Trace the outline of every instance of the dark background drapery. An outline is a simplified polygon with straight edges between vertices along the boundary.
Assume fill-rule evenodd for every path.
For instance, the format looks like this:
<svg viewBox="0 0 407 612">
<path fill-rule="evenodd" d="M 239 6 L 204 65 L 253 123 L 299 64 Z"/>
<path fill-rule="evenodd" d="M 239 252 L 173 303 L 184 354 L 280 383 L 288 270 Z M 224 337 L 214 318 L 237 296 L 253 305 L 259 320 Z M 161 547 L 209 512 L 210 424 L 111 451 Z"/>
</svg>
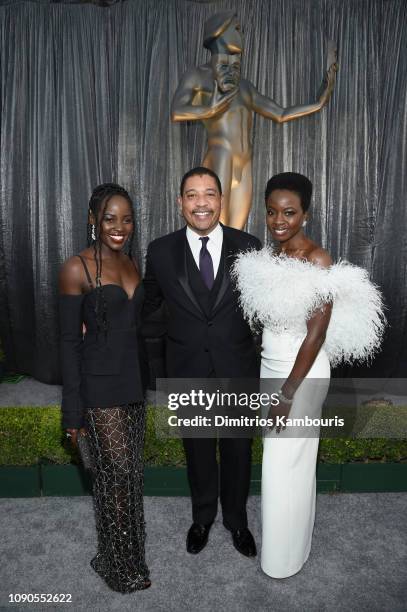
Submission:
<svg viewBox="0 0 407 612">
<path fill-rule="evenodd" d="M 96 3 L 0 2 L 0 87 L 1 113 L 0 136 L 0 298 L 1 334 L 10 367 L 46 382 L 58 382 L 57 274 L 62 261 L 85 247 L 87 204 L 93 186 L 112 179 L 127 187 L 134 199 L 137 217 L 137 250 L 142 262 L 149 240 L 182 226 L 174 204 L 181 174 L 201 162 L 205 148 L 205 129 L 199 124 L 171 124 L 169 117 L 170 101 L 182 74 L 190 66 L 205 62 L 209 56 L 202 46 L 203 23 L 212 13 L 232 6 L 231 1 L 197 2 L 182 0 L 130 0 L 102 7 Z M 343 258 L 367 268 L 384 292 L 390 325 L 383 350 L 369 371 L 370 375 L 404 376 L 407 358 L 406 284 L 407 90 L 407 3 L 403 0 L 233 0 L 243 27 L 245 47 L 243 73 L 263 92 L 285 106 L 313 100 L 325 69 L 327 37 L 338 42 L 340 68 L 333 99 L 320 114 L 279 126 L 258 116 L 254 125 L 254 197 L 247 230 L 266 240 L 263 198 L 264 185 L 271 174 L 292 169 L 308 175 L 314 183 L 312 218 L 306 229 L 310 236 L 329 249 L 335 259 Z"/>
</svg>

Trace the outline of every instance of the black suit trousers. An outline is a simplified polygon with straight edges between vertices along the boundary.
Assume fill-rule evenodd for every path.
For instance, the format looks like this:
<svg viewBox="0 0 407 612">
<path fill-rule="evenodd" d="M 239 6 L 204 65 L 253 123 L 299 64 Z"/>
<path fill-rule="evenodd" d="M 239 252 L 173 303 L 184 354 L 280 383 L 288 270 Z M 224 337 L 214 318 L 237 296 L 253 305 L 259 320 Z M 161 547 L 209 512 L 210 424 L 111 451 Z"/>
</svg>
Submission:
<svg viewBox="0 0 407 612">
<path fill-rule="evenodd" d="M 251 471 L 251 448 L 252 440 L 245 438 L 219 438 L 219 446 L 220 466 L 216 459 L 217 443 L 217 438 L 182 438 L 186 455 L 188 478 L 191 492 L 192 504 L 192 517 L 194 522 L 205 525 L 210 523 L 216 518 L 219 493 L 223 515 L 223 523 L 227 529 L 233 530 L 247 527 L 247 521 L 246 504 L 249 491 Z"/>
</svg>

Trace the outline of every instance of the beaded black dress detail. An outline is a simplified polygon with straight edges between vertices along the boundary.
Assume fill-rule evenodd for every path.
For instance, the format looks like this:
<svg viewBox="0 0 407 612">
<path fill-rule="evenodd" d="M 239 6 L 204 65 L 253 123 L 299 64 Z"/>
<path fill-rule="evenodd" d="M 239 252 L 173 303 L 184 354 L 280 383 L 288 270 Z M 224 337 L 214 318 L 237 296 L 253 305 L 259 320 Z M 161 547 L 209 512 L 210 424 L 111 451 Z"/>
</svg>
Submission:
<svg viewBox="0 0 407 612">
<path fill-rule="evenodd" d="M 102 287 L 107 310 L 108 332 L 97 332 L 95 311 L 96 293 L 84 260 L 82 259 L 91 290 L 82 296 L 61 295 L 60 306 L 63 382 L 63 427 L 73 428 L 86 427 L 94 479 L 93 488 L 98 544 L 97 553 L 90 565 L 106 582 L 111 589 L 121 592 L 130 592 L 144 588 L 149 579 L 149 572 L 145 560 L 145 528 L 143 504 L 143 453 L 145 429 L 145 409 L 139 364 L 137 327 L 143 299 L 143 287 L 139 284 L 131 299 L 120 285 L 109 284 Z M 83 336 L 82 323 L 87 327 Z"/>
<path fill-rule="evenodd" d="M 108 408 L 89 408 L 85 414 L 90 450 L 95 470 L 93 490 L 98 540 L 98 553 L 91 562 L 92 567 L 101 575 L 112 589 L 124 592 L 142 588 L 149 575 L 144 556 L 145 528 L 143 506 L 143 453 L 145 422 L 145 408 L 143 402 Z"/>
</svg>

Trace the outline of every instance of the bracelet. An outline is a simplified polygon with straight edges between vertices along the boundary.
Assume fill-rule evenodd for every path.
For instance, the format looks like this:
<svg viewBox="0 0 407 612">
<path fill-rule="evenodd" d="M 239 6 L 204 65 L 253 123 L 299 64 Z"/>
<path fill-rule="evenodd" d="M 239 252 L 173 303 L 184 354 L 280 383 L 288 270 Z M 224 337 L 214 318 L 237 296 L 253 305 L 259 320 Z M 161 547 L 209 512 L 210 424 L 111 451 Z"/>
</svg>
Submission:
<svg viewBox="0 0 407 612">
<path fill-rule="evenodd" d="M 293 402 L 294 401 L 292 397 L 292 399 L 288 399 L 283 393 L 281 388 L 280 390 L 278 390 L 279 399 L 280 399 L 285 403 L 289 405 L 291 405 Z"/>
</svg>

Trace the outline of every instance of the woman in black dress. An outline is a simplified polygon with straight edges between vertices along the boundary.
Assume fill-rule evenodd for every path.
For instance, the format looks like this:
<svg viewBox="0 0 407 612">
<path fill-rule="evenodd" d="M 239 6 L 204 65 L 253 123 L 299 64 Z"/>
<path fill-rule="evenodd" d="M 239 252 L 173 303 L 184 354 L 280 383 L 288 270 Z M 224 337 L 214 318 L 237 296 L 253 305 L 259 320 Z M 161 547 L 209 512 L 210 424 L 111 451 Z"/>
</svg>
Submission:
<svg viewBox="0 0 407 612">
<path fill-rule="evenodd" d="M 96 187 L 92 194 L 89 205 L 88 234 L 88 248 L 65 262 L 60 273 L 60 313 L 62 368 L 63 375 L 62 424 L 73 443 L 77 444 L 77 436 L 86 434 L 94 470 L 94 497 L 99 550 L 90 564 L 114 591 L 127 592 L 144 589 L 151 585 L 144 552 L 145 530 L 143 507 L 143 452 L 145 425 L 145 410 L 139 363 L 137 330 L 139 315 L 143 299 L 143 291 L 139 271 L 131 253 L 131 247 L 134 230 L 134 214 L 132 202 L 126 190 L 116 184 L 108 183 Z"/>
</svg>

